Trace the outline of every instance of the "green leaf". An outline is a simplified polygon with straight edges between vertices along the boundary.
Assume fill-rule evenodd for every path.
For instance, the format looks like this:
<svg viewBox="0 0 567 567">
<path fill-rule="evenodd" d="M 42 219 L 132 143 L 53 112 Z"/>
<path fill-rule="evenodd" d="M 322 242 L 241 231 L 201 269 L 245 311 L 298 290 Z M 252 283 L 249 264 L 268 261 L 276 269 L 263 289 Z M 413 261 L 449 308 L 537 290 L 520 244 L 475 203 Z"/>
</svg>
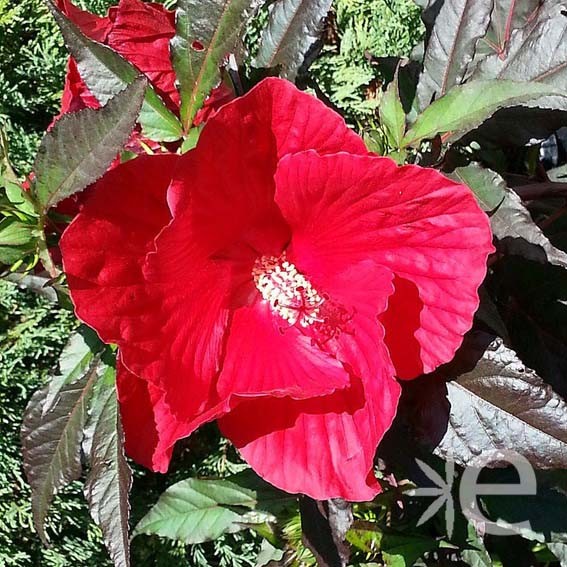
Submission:
<svg viewBox="0 0 567 567">
<path fill-rule="evenodd" d="M 226 56 L 235 49 L 245 22 L 254 4 L 254 0 L 177 0 L 176 19 L 176 36 L 171 40 L 172 59 L 179 83 L 181 99 L 181 117 L 184 129 L 188 131 L 196 114 L 211 91 L 220 82 L 220 68 Z"/>
<path fill-rule="evenodd" d="M 26 247 L 16 247 L 0 246 L 0 264 L 7 266 L 11 266 L 24 259 L 26 255 L 32 251 Z"/>
<path fill-rule="evenodd" d="M 505 181 L 499 174 L 476 163 L 472 163 L 464 167 L 457 168 L 449 177 L 458 182 L 467 185 L 474 193 L 480 205 L 485 212 L 493 212 L 504 200 L 506 195 L 507 189 Z"/>
<path fill-rule="evenodd" d="M 284 551 L 275 547 L 270 543 L 266 540 L 263 540 L 261 546 L 260 551 L 257 558 L 255 567 L 268 567 L 275 564 L 273 562 L 277 565 L 284 557 Z"/>
<path fill-rule="evenodd" d="M 401 147 L 406 127 L 406 118 L 399 94 L 398 77 L 397 71 L 393 81 L 389 83 L 380 103 L 379 112 L 380 121 L 384 129 L 389 141 L 394 148 L 399 148 Z"/>
<path fill-rule="evenodd" d="M 139 79 L 113 98 L 101 110 L 85 109 L 78 112 L 64 115 L 43 138 L 34 166 L 36 181 L 33 186 L 33 193 L 43 214 L 62 200 L 82 190 L 102 176 L 118 153 L 127 141 L 134 127 L 140 108 L 146 83 L 145 79 Z"/>
<path fill-rule="evenodd" d="M 270 510 L 278 508 L 289 496 L 269 487 L 263 483 L 250 489 L 249 475 L 237 475 L 225 480 L 210 480 L 188 479 L 175 484 L 165 491 L 156 504 L 135 528 L 134 535 L 145 534 L 155 534 L 191 544 L 214 540 L 223 534 L 238 532 L 252 524 L 260 524 L 275 520 Z"/>
<path fill-rule="evenodd" d="M 494 563 L 493 563 L 492 559 L 486 550 L 483 551 L 474 549 L 466 549 L 461 552 L 461 558 L 463 562 L 467 565 L 471 567 L 493 567 Z"/>
<path fill-rule="evenodd" d="M 90 39 L 83 34 L 78 27 L 61 13 L 52 0 L 45 0 L 64 37 L 67 46 L 77 64 L 81 77 L 95 98 L 103 105 L 137 79 L 141 73 L 135 67 L 110 48 Z M 139 118 L 144 136 L 156 141 L 172 142 L 180 139 L 183 133 L 178 119 L 167 107 L 151 86 L 147 86 L 143 103 Z"/>
<path fill-rule="evenodd" d="M 32 232 L 35 227 L 18 221 L 13 217 L 6 217 L 0 221 L 0 247 L 24 246 L 34 242 L 35 238 L 33 232 Z"/>
<path fill-rule="evenodd" d="M 406 534 L 388 531 L 382 531 L 379 525 L 368 524 L 363 527 L 356 527 L 347 532 L 347 540 L 357 548 L 366 553 L 374 555 L 380 549 L 386 567 L 410 567 L 427 552 L 432 551 L 439 547 L 439 542 L 434 539 L 412 534 Z"/>
<path fill-rule="evenodd" d="M 87 426 L 89 471 L 85 484 L 85 496 L 89 504 L 90 512 L 95 522 L 101 529 L 105 543 L 116 567 L 128 567 L 130 563 L 129 536 L 129 505 L 128 496 L 132 481 L 132 474 L 125 457 L 123 445 L 123 433 L 120 420 L 115 381 L 115 369 L 109 366 L 99 382 L 95 391 L 94 400 L 89 410 L 89 418 Z"/>
<path fill-rule="evenodd" d="M 382 554 L 386 567 L 411 567 L 421 557 L 426 553 L 432 551 L 438 547 L 438 543 L 435 539 L 399 534 L 401 535 L 384 534 L 381 541 Z"/>
<path fill-rule="evenodd" d="M 524 205 L 520 197 L 512 190 L 506 189 L 504 201 L 502 203 L 491 217 L 491 224 L 494 235 L 499 239 L 499 248 L 507 254 L 521 256 L 529 260 L 541 263 L 549 263 L 567 269 L 567 253 L 553 246 L 543 232 L 533 220 L 529 212 Z"/>
<path fill-rule="evenodd" d="M 6 196 L 12 205 L 17 209 L 29 217 L 34 216 L 37 214 L 33 205 L 30 199 L 29 193 L 25 192 L 19 183 L 4 179 L 0 180 L 3 185 L 5 190 Z"/>
<path fill-rule="evenodd" d="M 190 129 L 182 145 L 181 149 L 182 153 L 185 153 L 192 149 L 196 148 L 200 135 L 200 129 L 196 127 Z"/>
<path fill-rule="evenodd" d="M 35 250 L 36 246 L 37 236 L 34 232 L 35 226 L 20 222 L 14 217 L 5 217 L 0 222 L 0 264 L 11 265 L 23 258 Z"/>
<path fill-rule="evenodd" d="M 539 83 L 525 83 L 503 80 L 481 80 L 454 87 L 445 95 L 426 108 L 417 118 L 411 129 L 406 135 L 403 142 L 404 146 L 414 146 L 426 139 L 431 139 L 440 134 L 451 134 L 446 140 L 453 141 L 459 139 L 464 134 L 476 128 L 491 116 L 499 109 L 516 105 L 545 96 L 559 94 L 549 86 Z"/>
<path fill-rule="evenodd" d="M 331 6 L 331 0 L 280 0 L 271 4 L 268 23 L 261 36 L 259 49 L 256 57 L 253 62 L 253 66 L 269 68 L 279 66 L 281 70 L 280 75 L 293 81 L 304 63 L 310 50 L 319 38 L 323 27 L 323 21 Z"/>
<path fill-rule="evenodd" d="M 483 540 L 476 530 L 473 524 L 469 521 L 467 524 L 467 534 L 466 543 L 468 547 L 462 550 L 460 554 L 461 558 L 465 564 L 471 567 L 492 567 L 493 563 L 492 559 L 485 546 Z"/>
<path fill-rule="evenodd" d="M 466 77 L 469 65 L 473 60 L 477 43 L 485 34 L 490 22 L 490 17 L 493 7 L 493 0 L 453 0 L 444 3 L 441 7 L 435 22 L 425 55 L 423 69 L 417 88 L 417 94 L 421 109 L 425 108 L 431 103 L 432 99 L 441 97 L 453 86 L 461 84 Z"/>
<path fill-rule="evenodd" d="M 386 151 L 387 142 L 386 138 L 385 133 L 377 129 L 363 132 L 363 139 L 365 143 L 368 150 L 375 153 L 379 155 L 383 155 Z"/>
<path fill-rule="evenodd" d="M 80 477 L 82 471 L 81 460 L 81 447 L 89 402 L 95 384 L 104 366 L 101 362 L 100 356 L 96 356 L 87 369 L 78 379 L 61 387 L 57 400 L 47 413 L 42 412 L 50 388 L 45 387 L 34 394 L 26 410 L 22 427 L 22 439 L 25 474 L 32 489 L 32 508 L 35 526 L 42 540 L 48 542 L 44 527 L 45 519 L 53 498 L 57 491 L 72 481 Z"/>
</svg>

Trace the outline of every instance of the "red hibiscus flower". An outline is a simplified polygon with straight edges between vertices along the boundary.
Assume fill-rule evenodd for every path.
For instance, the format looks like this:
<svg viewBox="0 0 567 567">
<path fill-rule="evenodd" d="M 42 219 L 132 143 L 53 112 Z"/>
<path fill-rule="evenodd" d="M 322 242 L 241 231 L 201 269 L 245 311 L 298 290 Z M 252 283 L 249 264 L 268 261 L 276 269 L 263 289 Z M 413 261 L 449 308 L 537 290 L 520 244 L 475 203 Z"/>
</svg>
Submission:
<svg viewBox="0 0 567 567">
<path fill-rule="evenodd" d="M 118 386 L 128 454 L 158 472 L 167 470 L 174 443 L 206 422 L 217 418 L 221 429 L 260 476 L 286 491 L 305 493 L 316 499 L 339 497 L 354 501 L 371 499 L 380 489 L 372 470 L 376 448 L 395 416 L 400 387 L 396 378 L 413 378 L 451 359 L 470 326 L 478 303 L 477 289 L 485 276 L 487 255 L 492 251 L 490 227 L 469 189 L 431 170 L 413 166 L 398 167 L 391 161 L 368 153 L 361 139 L 347 128 L 342 118 L 283 79 L 267 79 L 241 98 L 226 105 L 206 123 L 196 149 L 182 156 L 144 156 L 110 171 L 91 191 L 82 211 L 66 231 L 61 242 L 63 261 L 78 317 L 96 329 L 104 341 L 120 345 Z"/>
</svg>

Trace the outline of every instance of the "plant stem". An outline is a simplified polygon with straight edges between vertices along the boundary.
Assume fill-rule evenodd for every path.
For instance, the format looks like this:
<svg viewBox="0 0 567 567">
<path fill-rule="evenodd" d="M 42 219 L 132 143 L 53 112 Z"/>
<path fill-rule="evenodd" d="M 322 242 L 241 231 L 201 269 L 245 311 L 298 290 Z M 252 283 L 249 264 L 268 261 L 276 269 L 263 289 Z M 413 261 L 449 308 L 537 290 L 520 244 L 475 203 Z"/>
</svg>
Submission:
<svg viewBox="0 0 567 567">
<path fill-rule="evenodd" d="M 39 229 L 38 250 L 40 259 L 44 267 L 51 277 L 54 278 L 58 276 L 60 272 L 54 263 L 49 251 L 44 226 L 45 228 L 45 219 L 43 215 L 40 215 L 38 227 Z"/>
</svg>

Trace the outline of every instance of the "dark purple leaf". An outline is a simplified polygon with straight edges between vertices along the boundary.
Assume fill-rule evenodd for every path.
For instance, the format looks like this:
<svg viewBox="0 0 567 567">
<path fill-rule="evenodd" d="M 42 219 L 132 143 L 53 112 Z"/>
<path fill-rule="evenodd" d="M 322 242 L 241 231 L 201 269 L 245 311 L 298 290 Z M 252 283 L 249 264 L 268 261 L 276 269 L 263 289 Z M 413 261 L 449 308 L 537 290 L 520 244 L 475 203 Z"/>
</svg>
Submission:
<svg viewBox="0 0 567 567">
<path fill-rule="evenodd" d="M 437 17 L 446 0 L 414 0 L 414 3 L 418 5 L 422 10 L 421 17 L 426 29 L 425 43 L 428 43 Z"/>
<path fill-rule="evenodd" d="M 492 54 L 496 54 L 501 57 L 505 57 L 511 36 L 514 30 L 524 27 L 535 21 L 541 4 L 543 0 L 494 0 L 494 6 L 489 27 L 485 36 L 479 43 L 477 49 L 477 54 L 482 57 Z"/>
<path fill-rule="evenodd" d="M 81 476 L 81 448 L 89 403 L 95 383 L 99 375 L 101 362 L 99 354 L 92 361 L 84 373 L 77 379 L 64 385 L 58 392 L 57 399 L 45 414 L 43 410 L 50 387 L 45 387 L 34 394 L 25 412 L 22 430 L 22 439 L 25 474 L 32 489 L 32 508 L 35 526 L 43 541 L 48 542 L 44 527 L 44 522 L 53 498 L 57 491 Z"/>
<path fill-rule="evenodd" d="M 547 84 L 557 92 L 567 91 L 567 2 L 550 2 L 542 8 L 534 25 L 516 30 L 511 36 L 505 56 L 495 54 L 488 57 L 478 66 L 473 75 L 473 79 L 484 79 L 493 78 L 526 82 L 535 81 Z M 553 96 L 530 102 L 529 106 L 535 106 L 567 110 L 567 98 Z"/>
<path fill-rule="evenodd" d="M 95 331 L 84 325 L 83 325 L 70 337 L 61 354 L 58 362 L 59 370 L 58 374 L 52 377 L 47 386 L 48 390 L 43 409 L 43 415 L 49 412 L 57 402 L 61 391 L 65 386 L 75 381 L 85 374 L 92 363 L 94 358 L 104 349 L 104 345 L 98 337 Z"/>
<path fill-rule="evenodd" d="M 304 63 L 306 56 L 321 34 L 324 19 L 331 6 L 331 0 L 277 0 L 269 6 L 270 13 L 268 23 L 261 36 L 259 50 L 254 62 L 255 67 L 274 67 L 279 66 L 281 70 L 280 75 L 293 81 Z"/>
<path fill-rule="evenodd" d="M 446 0 L 440 9 L 435 22 L 427 47 L 424 60 L 424 66 L 417 89 L 420 110 L 426 108 L 434 98 L 438 98 L 444 95 L 451 87 L 461 84 L 466 77 L 469 65 L 473 60 L 477 43 L 485 34 L 489 24 L 494 0 Z"/>
<path fill-rule="evenodd" d="M 479 307 L 475 315 L 475 318 L 482 322 L 493 332 L 502 338 L 508 344 L 510 339 L 508 330 L 505 323 L 500 314 L 497 307 L 490 294 L 483 284 L 478 290 L 480 302 Z"/>
<path fill-rule="evenodd" d="M 43 138 L 33 169 L 37 178 L 33 186 L 33 193 L 43 213 L 64 199 L 84 189 L 103 175 L 127 141 L 134 127 L 140 111 L 147 83 L 144 79 L 138 79 L 108 102 L 103 108 L 97 110 L 86 108 L 78 112 L 64 115 Z"/>
<path fill-rule="evenodd" d="M 512 494 L 508 495 L 487 494 L 479 497 L 480 506 L 486 517 L 501 528 L 505 529 L 511 534 L 519 534 L 526 540 L 567 544 L 567 476 L 564 470 L 556 471 L 536 471 L 537 493 L 520 496 Z M 483 471 L 482 481 L 488 483 L 506 485 L 517 485 L 518 479 L 517 472 L 511 467 L 501 470 L 496 469 Z M 503 542 L 514 538 L 497 538 Z M 530 566 L 536 564 L 531 561 Z M 517 560 L 512 565 L 518 564 Z"/>
<path fill-rule="evenodd" d="M 120 419 L 115 383 L 115 370 L 109 365 L 97 386 L 92 404 L 89 410 L 89 419 L 87 427 L 88 447 L 87 455 L 90 467 L 84 490 L 91 514 L 94 520 L 101 529 L 105 543 L 116 567 L 128 567 L 130 563 L 129 536 L 129 505 L 128 496 L 132 481 L 132 474 L 125 457 L 123 445 L 123 435 Z"/>
<path fill-rule="evenodd" d="M 562 127 L 567 126 L 567 112 L 562 110 L 522 106 L 518 106 L 510 108 L 505 108 L 498 111 L 477 129 L 472 132 L 459 141 L 460 144 L 466 145 L 473 141 L 479 141 L 484 146 L 488 145 L 511 146 L 515 147 L 542 142 Z"/>
<path fill-rule="evenodd" d="M 553 246 L 543 232 L 533 220 L 529 212 L 523 204 L 521 198 L 511 190 L 507 190 L 505 198 L 503 202 L 491 217 L 491 224 L 494 235 L 498 238 L 500 249 L 507 254 L 518 255 L 530 260 L 542 263 L 550 263 L 567 269 L 567 254 Z"/>
<path fill-rule="evenodd" d="M 567 399 L 567 270 L 547 264 L 536 264 L 516 256 L 505 258 L 498 263 L 493 285 L 495 291 L 494 296 L 509 330 L 511 343 L 525 364 L 532 368 L 559 394 Z"/>
<path fill-rule="evenodd" d="M 567 52 L 565 38 L 567 22 L 564 15 L 567 3 L 555 0 L 496 0 L 490 26 L 486 36 L 477 46 L 476 67 L 472 79 L 500 78 L 521 81 L 535 80 L 549 84 L 560 92 L 564 92 L 567 84 Z M 502 109 L 463 142 L 467 143 L 471 139 L 508 146 L 520 146 L 545 140 L 555 131 L 567 124 L 567 99 L 563 97 L 545 97 L 524 103 L 520 107 Z"/>
<path fill-rule="evenodd" d="M 567 543 L 548 543 L 547 546 L 550 550 L 560 562 L 561 567 L 565 567 L 567 564 Z"/>
<path fill-rule="evenodd" d="M 429 439 L 429 444 L 436 444 L 435 453 L 443 458 L 452 460 L 464 466 L 473 461 L 478 465 L 484 457 L 493 457 L 496 451 L 514 451 L 524 456 L 537 468 L 567 468 L 567 404 L 535 372 L 524 365 L 513 351 L 505 347 L 501 339 L 494 339 L 488 346 L 472 370 L 455 376 L 449 366 L 444 372 L 452 380 L 443 385 L 442 381 L 436 382 L 437 388 L 429 388 L 421 393 L 437 397 L 446 389 L 450 410 L 445 432 L 442 418 L 417 412 L 422 422 L 416 425 L 422 434 Z M 487 335 L 478 334 L 470 337 L 469 343 L 478 348 Z M 426 406 L 429 402 L 424 398 L 420 402 Z M 434 379 L 427 377 L 423 381 Z"/>
</svg>

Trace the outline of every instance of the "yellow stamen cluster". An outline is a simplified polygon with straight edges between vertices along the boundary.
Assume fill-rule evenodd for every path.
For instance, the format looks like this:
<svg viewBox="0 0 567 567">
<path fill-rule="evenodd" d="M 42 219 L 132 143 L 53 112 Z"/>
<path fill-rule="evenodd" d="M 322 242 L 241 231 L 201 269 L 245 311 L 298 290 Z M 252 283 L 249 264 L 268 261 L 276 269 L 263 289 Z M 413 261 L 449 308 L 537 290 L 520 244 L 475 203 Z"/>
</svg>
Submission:
<svg viewBox="0 0 567 567">
<path fill-rule="evenodd" d="M 291 325 L 298 323 L 303 327 L 307 327 L 319 320 L 320 308 L 324 300 L 305 277 L 298 271 L 295 265 L 287 261 L 284 253 L 281 257 L 269 256 L 263 256 L 256 261 L 252 273 L 255 284 L 263 299 L 269 303 L 271 309 Z"/>
</svg>

